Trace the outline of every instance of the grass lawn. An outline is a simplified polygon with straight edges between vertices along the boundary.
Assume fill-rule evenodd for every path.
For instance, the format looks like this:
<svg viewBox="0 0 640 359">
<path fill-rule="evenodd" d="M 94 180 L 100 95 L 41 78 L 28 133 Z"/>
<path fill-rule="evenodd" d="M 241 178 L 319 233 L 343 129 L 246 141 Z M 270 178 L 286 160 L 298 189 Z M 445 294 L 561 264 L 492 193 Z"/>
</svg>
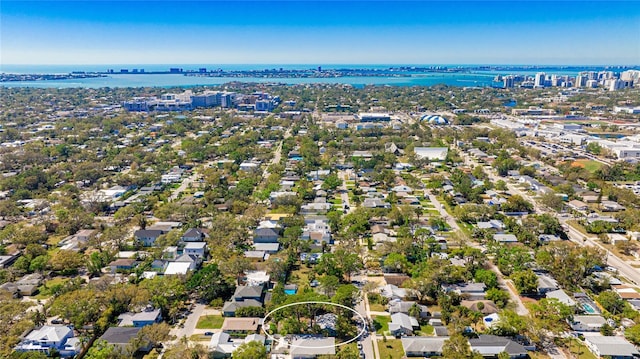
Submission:
<svg viewBox="0 0 640 359">
<path fill-rule="evenodd" d="M 342 199 L 339 197 L 337 197 L 331 200 L 331 202 L 332 204 L 337 205 L 341 205 L 342 203 Z"/>
<path fill-rule="evenodd" d="M 376 332 L 379 334 L 384 334 L 384 333 L 389 331 L 389 327 L 388 325 L 391 320 L 391 316 L 372 316 L 374 327 L 376 328 Z"/>
<path fill-rule="evenodd" d="M 189 337 L 190 342 L 191 341 L 198 342 L 208 342 L 211 340 L 211 336 L 206 336 L 202 334 L 194 334 Z"/>
<path fill-rule="evenodd" d="M 220 315 L 204 315 L 206 316 L 201 316 L 198 320 L 196 327 L 198 329 L 219 329 L 221 328 L 224 321 L 224 318 Z"/>
<path fill-rule="evenodd" d="M 38 289 L 38 294 L 33 298 L 38 299 L 44 299 L 48 298 L 54 294 L 51 290 L 53 286 L 61 285 L 69 281 L 69 278 L 55 277 L 49 280 L 48 280 L 42 285 Z"/>
<path fill-rule="evenodd" d="M 537 352 L 528 352 L 529 358 L 534 359 L 549 359 L 551 358 L 547 355 L 543 353 Z"/>
<path fill-rule="evenodd" d="M 387 309 L 386 308 L 384 305 L 377 303 L 370 303 L 370 310 L 372 311 L 383 312 Z"/>
<path fill-rule="evenodd" d="M 400 359 L 404 357 L 404 350 L 400 339 L 388 339 L 385 343 L 382 339 L 378 341 L 378 345 L 381 359 L 390 359 L 388 358 L 396 359 Z"/>
<path fill-rule="evenodd" d="M 420 326 L 420 331 L 422 334 L 423 335 L 429 336 L 434 335 L 434 327 L 428 324 L 426 324 Z"/>
<path fill-rule="evenodd" d="M 578 359 L 597 359 L 580 340 L 574 339 L 575 340 L 571 340 L 569 348 L 572 355 L 575 357 L 577 356 Z"/>
<path fill-rule="evenodd" d="M 577 167 L 581 167 L 592 173 L 594 173 L 603 166 L 603 164 L 599 162 L 592 160 L 580 159 L 573 162 L 572 165 L 573 166 Z"/>
<path fill-rule="evenodd" d="M 298 286 L 309 285 L 309 274 L 312 270 L 312 268 L 308 268 L 306 264 L 300 264 L 297 269 L 293 270 L 291 273 L 289 281 L 296 284 L 298 284 Z"/>
</svg>

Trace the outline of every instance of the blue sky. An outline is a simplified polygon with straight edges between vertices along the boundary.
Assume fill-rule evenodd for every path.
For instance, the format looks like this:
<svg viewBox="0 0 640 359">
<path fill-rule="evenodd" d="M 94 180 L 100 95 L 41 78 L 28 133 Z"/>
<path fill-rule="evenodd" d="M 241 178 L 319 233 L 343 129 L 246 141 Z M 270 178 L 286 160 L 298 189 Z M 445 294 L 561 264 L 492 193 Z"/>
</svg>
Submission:
<svg viewBox="0 0 640 359">
<path fill-rule="evenodd" d="M 220 1 L 18 1 L 2 0 L 0 4 L 0 62 L 6 64 L 330 64 L 640 64 L 640 6 L 639 2 L 529 1 L 424 1 L 402 2 L 374 1 L 343 2 L 323 1 Z"/>
</svg>

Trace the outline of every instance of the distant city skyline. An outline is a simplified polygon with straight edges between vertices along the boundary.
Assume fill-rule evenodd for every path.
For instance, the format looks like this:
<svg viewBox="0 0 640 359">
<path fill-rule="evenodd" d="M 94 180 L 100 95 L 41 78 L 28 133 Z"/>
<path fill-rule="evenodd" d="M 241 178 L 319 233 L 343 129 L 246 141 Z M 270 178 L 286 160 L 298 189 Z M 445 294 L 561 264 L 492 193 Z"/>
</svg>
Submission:
<svg viewBox="0 0 640 359">
<path fill-rule="evenodd" d="M 569 1 L 565 2 L 505 1 L 492 2 L 466 1 L 365 2 L 299 1 L 224 1 L 171 2 L 167 1 L 3 1 L 0 10 L 0 63 L 44 65 L 67 64 L 107 65 L 114 64 L 449 64 L 604 65 L 636 65 L 640 63 L 640 7 L 636 1 Z"/>
</svg>

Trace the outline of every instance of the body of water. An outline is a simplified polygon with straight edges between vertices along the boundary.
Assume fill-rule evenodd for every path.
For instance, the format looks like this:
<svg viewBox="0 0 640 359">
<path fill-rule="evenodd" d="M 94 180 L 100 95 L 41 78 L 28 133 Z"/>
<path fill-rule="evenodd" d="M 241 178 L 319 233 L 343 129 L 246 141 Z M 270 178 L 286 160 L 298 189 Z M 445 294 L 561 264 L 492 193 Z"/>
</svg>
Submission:
<svg viewBox="0 0 640 359">
<path fill-rule="evenodd" d="M 481 74 L 434 73 L 428 74 L 413 75 L 409 77 L 348 77 L 326 78 L 281 78 L 259 77 L 209 77 L 187 76 L 179 74 L 130 74 L 126 75 L 114 74 L 106 77 L 63 80 L 31 81 L 16 81 L 0 83 L 0 86 L 9 87 L 66 88 L 139 87 L 182 87 L 205 86 L 217 86 L 231 82 L 262 83 L 305 84 L 315 84 L 319 83 L 334 84 L 349 84 L 359 87 L 367 85 L 414 86 L 427 86 L 441 84 L 464 87 L 491 86 L 493 83 L 493 75 Z"/>
<path fill-rule="evenodd" d="M 592 70 L 603 70 L 603 68 L 588 67 L 580 68 L 575 67 L 570 69 L 553 68 L 549 69 L 503 70 L 497 71 L 476 71 L 468 73 L 411 73 L 410 77 L 381 76 L 377 77 L 362 76 L 327 78 L 300 78 L 296 77 L 286 78 L 258 77 L 208 77 L 186 76 L 179 74 L 120 74 L 116 73 L 100 78 L 36 81 L 20 81 L 0 83 L 3 87 L 73 88 L 132 87 L 174 87 L 217 86 L 229 82 L 303 84 L 325 83 L 330 84 L 349 84 L 359 87 L 367 85 L 412 86 L 429 86 L 439 84 L 464 87 L 502 86 L 492 80 L 497 75 L 515 74 L 530 75 L 543 71 L 548 74 L 576 75 L 579 71 Z M 201 64 L 179 65 L 118 65 L 0 65 L 0 73 L 35 74 L 65 74 L 76 71 L 91 72 L 105 72 L 111 69 L 118 73 L 122 69 L 142 69 L 146 72 L 167 71 L 172 67 L 182 68 L 186 71 L 202 68 L 209 70 L 221 69 L 227 71 L 242 71 L 272 69 L 295 70 L 316 69 L 320 66 L 323 70 L 340 69 L 387 69 L 391 67 L 421 67 L 442 66 L 450 68 L 474 66 L 472 65 L 387 65 L 346 64 L 322 65 L 270 65 L 266 64 L 248 65 L 222 65 Z"/>
</svg>

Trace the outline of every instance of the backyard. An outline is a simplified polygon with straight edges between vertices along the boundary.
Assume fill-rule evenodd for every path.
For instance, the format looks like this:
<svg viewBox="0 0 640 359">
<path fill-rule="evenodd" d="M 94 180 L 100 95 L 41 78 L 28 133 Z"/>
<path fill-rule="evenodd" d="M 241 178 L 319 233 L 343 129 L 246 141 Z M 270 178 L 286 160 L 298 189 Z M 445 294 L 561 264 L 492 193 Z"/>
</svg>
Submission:
<svg viewBox="0 0 640 359">
<path fill-rule="evenodd" d="M 399 359 L 404 357 L 404 350 L 402 346 L 402 343 L 400 339 L 389 339 L 385 341 L 383 340 L 378 341 L 378 345 L 381 359 Z"/>
</svg>

